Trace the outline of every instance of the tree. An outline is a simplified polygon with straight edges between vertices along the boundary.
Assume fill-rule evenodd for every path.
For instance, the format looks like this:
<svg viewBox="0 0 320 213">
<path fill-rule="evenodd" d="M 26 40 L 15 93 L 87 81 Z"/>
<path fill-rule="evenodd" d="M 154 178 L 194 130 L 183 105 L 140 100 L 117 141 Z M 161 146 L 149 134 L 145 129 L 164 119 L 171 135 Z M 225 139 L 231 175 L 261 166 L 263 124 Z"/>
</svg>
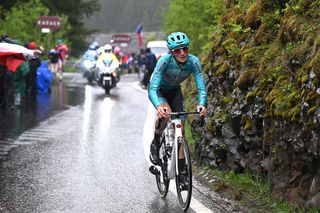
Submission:
<svg viewBox="0 0 320 213">
<path fill-rule="evenodd" d="M 48 15 L 49 9 L 42 4 L 39 0 L 30 0 L 29 2 L 17 4 L 3 14 L 4 16 L 4 21 L 0 23 L 0 33 L 5 33 L 9 35 L 13 39 L 19 40 L 23 43 L 27 43 L 31 41 L 35 41 L 39 44 L 45 46 L 43 47 L 48 48 L 52 45 L 51 42 L 50 35 L 45 35 L 41 33 L 41 29 L 36 26 L 36 21 L 40 15 Z M 63 30 L 58 33 L 62 36 L 68 32 L 65 30 Z"/>
<path fill-rule="evenodd" d="M 99 10 L 98 3 L 97 5 L 97 0 L 58 0 L 54 1 L 50 0 L 41 0 L 45 6 L 49 7 L 49 15 L 61 16 L 66 15 L 68 18 L 68 22 L 72 27 L 68 31 L 64 39 L 70 41 L 70 45 L 73 49 L 70 51 L 71 55 L 76 56 L 80 55 L 83 51 L 87 49 L 88 45 L 86 41 L 86 37 L 91 34 L 95 30 L 88 30 L 84 25 L 84 21 L 83 21 L 85 17 L 89 17 L 94 11 Z"/>
<path fill-rule="evenodd" d="M 84 25 L 84 18 L 89 16 L 95 11 L 99 9 L 97 2 L 97 0 L 54 0 L 56 1 L 48 0 L 40 0 L 36 1 L 32 0 L 1 0 L 0 6 L 1 5 L 5 11 L 7 11 L 14 7 L 14 8 L 18 8 L 23 9 L 27 11 L 31 11 L 33 13 L 24 14 L 28 16 L 21 17 L 24 21 L 27 17 L 31 22 L 37 16 L 41 15 L 60 16 L 63 20 L 63 29 L 53 33 L 53 38 L 63 38 L 64 42 L 68 44 L 72 47 L 71 55 L 77 56 L 87 48 L 86 37 L 95 31 L 86 29 Z M 33 4 L 35 1 L 37 6 L 40 2 L 44 9 L 46 10 L 35 13 L 31 10 L 33 10 L 34 6 Z M 26 30 L 25 33 L 29 32 L 29 28 L 18 25 L 14 28 L 19 31 Z M 0 18 L 1 19 L 5 20 L 7 26 L 8 19 L 6 13 L 1 13 Z M 15 17 L 17 15 L 13 13 L 11 17 L 18 21 Z M 34 18 L 32 20 L 30 16 Z"/>
<path fill-rule="evenodd" d="M 190 40 L 190 46 L 193 52 L 198 54 L 202 51 L 204 46 L 208 43 L 208 41 L 215 29 L 215 25 L 217 25 L 224 10 L 223 0 L 204 0 L 200 1 L 196 0 L 171 0 L 168 11 L 165 12 L 164 17 L 164 29 L 167 34 L 177 31 L 183 31 L 189 36 Z"/>
</svg>

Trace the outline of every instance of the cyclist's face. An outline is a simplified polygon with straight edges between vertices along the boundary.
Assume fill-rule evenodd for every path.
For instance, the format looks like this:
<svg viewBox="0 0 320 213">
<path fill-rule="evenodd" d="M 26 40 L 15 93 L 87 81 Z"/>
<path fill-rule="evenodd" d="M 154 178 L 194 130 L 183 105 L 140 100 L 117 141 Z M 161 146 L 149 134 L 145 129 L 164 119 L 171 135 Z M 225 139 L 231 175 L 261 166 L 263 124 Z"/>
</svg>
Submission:
<svg viewBox="0 0 320 213">
<path fill-rule="evenodd" d="M 171 51 L 174 56 L 175 56 L 176 60 L 180 63 L 185 63 L 187 59 L 188 53 L 188 47 L 182 47 L 184 48 L 175 49 Z"/>
</svg>

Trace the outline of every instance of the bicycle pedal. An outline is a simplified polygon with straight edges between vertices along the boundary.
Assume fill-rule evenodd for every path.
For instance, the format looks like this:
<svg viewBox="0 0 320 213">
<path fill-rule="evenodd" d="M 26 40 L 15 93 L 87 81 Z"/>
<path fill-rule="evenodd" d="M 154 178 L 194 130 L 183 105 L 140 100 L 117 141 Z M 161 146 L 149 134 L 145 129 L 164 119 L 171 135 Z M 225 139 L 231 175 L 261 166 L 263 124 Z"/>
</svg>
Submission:
<svg viewBox="0 0 320 213">
<path fill-rule="evenodd" d="M 156 167 L 154 166 L 150 166 L 149 169 L 150 172 L 155 175 L 159 175 L 160 173 Z"/>
</svg>

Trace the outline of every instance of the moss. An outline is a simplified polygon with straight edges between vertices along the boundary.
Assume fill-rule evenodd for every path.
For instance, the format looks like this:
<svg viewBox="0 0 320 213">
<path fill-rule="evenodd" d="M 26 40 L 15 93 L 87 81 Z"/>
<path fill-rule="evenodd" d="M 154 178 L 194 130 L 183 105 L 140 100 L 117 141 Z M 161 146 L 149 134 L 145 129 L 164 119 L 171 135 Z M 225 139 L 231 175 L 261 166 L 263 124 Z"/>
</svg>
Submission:
<svg viewBox="0 0 320 213">
<path fill-rule="evenodd" d="M 320 106 L 315 106 L 313 107 L 308 110 L 308 114 L 313 115 L 319 107 Z"/>
<path fill-rule="evenodd" d="M 298 77 L 297 79 L 300 84 L 303 84 L 308 82 L 309 78 L 309 76 L 305 69 L 301 68 L 297 71 L 297 75 Z"/>
<path fill-rule="evenodd" d="M 229 69 L 229 65 L 228 61 L 225 61 L 219 68 L 217 72 L 215 73 L 218 75 L 222 75 L 226 73 Z"/>
<path fill-rule="evenodd" d="M 312 102 L 318 99 L 319 99 L 319 97 L 320 95 L 314 91 L 310 91 L 307 95 L 306 100 L 308 102 Z"/>
<path fill-rule="evenodd" d="M 227 112 L 221 111 L 222 112 L 215 113 L 214 116 L 214 120 L 219 123 L 226 123 L 228 120 L 228 116 Z"/>
<path fill-rule="evenodd" d="M 251 118 L 245 114 L 243 114 L 241 118 L 241 122 L 244 126 L 244 129 L 248 131 L 249 130 L 251 130 L 253 126 L 253 122 Z"/>
<path fill-rule="evenodd" d="M 318 52 L 313 56 L 315 57 L 312 57 L 311 61 L 307 64 L 306 68 L 312 70 L 310 69 L 316 70 L 320 70 L 320 51 Z"/>
<path fill-rule="evenodd" d="M 241 58 L 242 56 L 241 63 L 244 65 L 248 65 L 252 64 L 256 61 L 256 57 L 257 53 L 256 48 L 249 48 L 246 46 L 245 45 L 242 49 Z"/>
<path fill-rule="evenodd" d="M 222 47 L 224 47 L 224 48 L 228 54 L 230 56 L 228 57 L 233 57 L 237 56 L 241 52 L 237 45 L 236 39 L 232 38 L 227 39 L 225 42 L 222 43 Z"/>
<path fill-rule="evenodd" d="M 291 112 L 289 112 L 287 117 L 288 117 L 289 120 L 293 122 L 298 121 L 299 117 L 300 119 L 301 107 L 299 106 L 298 106 L 294 107 L 294 108 L 289 111 Z"/>
<path fill-rule="evenodd" d="M 261 21 L 260 22 L 260 17 L 262 14 L 261 6 L 256 2 L 252 4 L 251 5 L 247 11 L 246 12 L 246 16 L 245 14 L 244 21 L 245 25 L 251 27 L 251 29 L 255 30 L 259 28 Z"/>
<path fill-rule="evenodd" d="M 235 86 L 242 90 L 246 90 L 251 86 L 252 86 L 257 72 L 256 69 L 251 69 L 249 70 L 243 71 L 238 78 L 235 83 Z"/>
<path fill-rule="evenodd" d="M 215 122 L 214 118 L 210 118 L 206 126 L 206 130 L 210 131 L 211 133 L 215 134 L 216 131 Z"/>
<path fill-rule="evenodd" d="M 247 104 L 251 104 L 254 102 L 256 95 L 257 97 L 257 92 L 255 91 L 249 91 L 246 96 L 246 102 Z"/>
</svg>

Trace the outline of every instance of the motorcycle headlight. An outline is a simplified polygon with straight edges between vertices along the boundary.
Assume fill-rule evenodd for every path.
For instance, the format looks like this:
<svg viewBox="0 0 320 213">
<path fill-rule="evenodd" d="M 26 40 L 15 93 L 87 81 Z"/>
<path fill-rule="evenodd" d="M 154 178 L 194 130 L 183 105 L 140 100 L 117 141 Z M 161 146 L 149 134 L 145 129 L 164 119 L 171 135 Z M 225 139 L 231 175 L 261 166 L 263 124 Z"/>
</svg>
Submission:
<svg viewBox="0 0 320 213">
<path fill-rule="evenodd" d="M 117 73 L 116 72 L 112 72 L 112 75 L 115 77 L 117 77 Z"/>
</svg>

